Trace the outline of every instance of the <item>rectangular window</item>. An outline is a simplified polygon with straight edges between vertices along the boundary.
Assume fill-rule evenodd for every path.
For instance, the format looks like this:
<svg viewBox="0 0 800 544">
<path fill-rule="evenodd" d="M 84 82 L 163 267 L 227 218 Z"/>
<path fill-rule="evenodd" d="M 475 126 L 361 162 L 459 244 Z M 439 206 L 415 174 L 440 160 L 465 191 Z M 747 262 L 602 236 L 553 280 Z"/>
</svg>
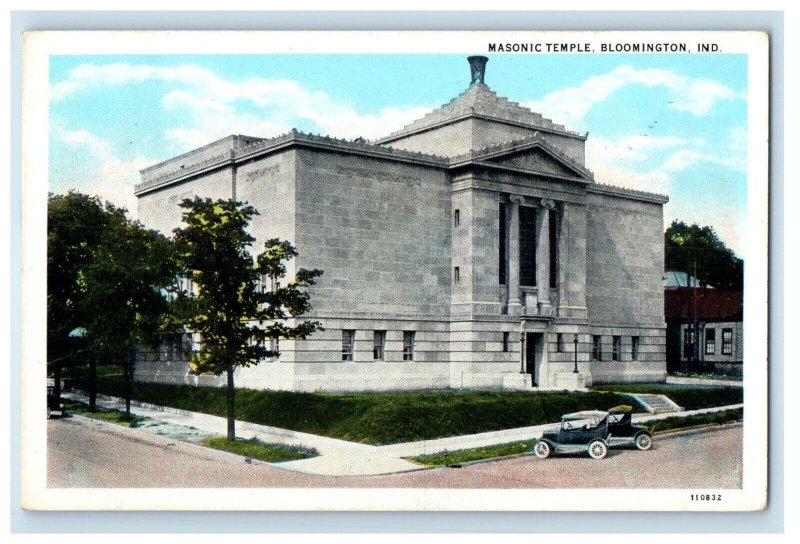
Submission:
<svg viewBox="0 0 800 544">
<path fill-rule="evenodd" d="M 684 334 L 684 350 L 683 354 L 684 358 L 688 359 L 692 358 L 695 352 L 695 335 L 694 330 L 690 329 L 685 329 Z"/>
<path fill-rule="evenodd" d="M 536 286 L 536 217 L 537 209 L 532 207 L 519 206 L 519 243 L 520 259 L 519 263 L 520 285 L 529 286 Z"/>
<path fill-rule="evenodd" d="M 280 350 L 279 337 L 270 338 L 269 343 L 269 350 L 273 353 L 272 360 L 277 360 L 280 354 Z"/>
<path fill-rule="evenodd" d="M 505 352 L 509 352 L 510 350 L 510 333 L 508 332 L 503 332 L 502 341 L 502 351 Z"/>
<path fill-rule="evenodd" d="M 264 293 L 268 292 L 269 278 L 266 274 L 260 274 L 259 279 L 259 292 Z"/>
<path fill-rule="evenodd" d="M 374 340 L 373 355 L 373 359 L 377 361 L 383 361 L 385 357 L 384 352 L 386 336 L 386 331 L 374 331 Z"/>
<path fill-rule="evenodd" d="M 414 354 L 415 332 L 411 331 L 404 331 L 403 336 L 403 361 L 414 361 Z"/>
<path fill-rule="evenodd" d="M 715 336 L 715 329 L 711 328 L 705 330 L 705 355 L 714 355 L 716 351 L 716 347 L 715 343 L 716 341 Z"/>
<path fill-rule="evenodd" d="M 639 359 L 639 343 L 640 339 L 639 336 L 631 336 L 631 357 L 634 361 Z"/>
<path fill-rule="evenodd" d="M 353 348 L 355 332 L 354 330 L 342 330 L 342 361 L 353 361 Z"/>
<path fill-rule="evenodd" d="M 457 227 L 460 225 L 460 210 L 458 209 L 457 208 L 454 212 L 454 226 Z"/>
<path fill-rule="evenodd" d="M 602 337 L 599 335 L 593 335 L 592 340 L 592 351 L 591 355 L 593 360 L 597 360 L 598 361 L 602 360 Z"/>
<path fill-rule="evenodd" d="M 549 280 L 551 289 L 557 287 L 558 269 L 557 270 L 558 258 L 557 230 L 558 228 L 556 210 L 552 209 L 549 212 L 549 245 L 550 249 L 549 258 L 549 263 L 550 267 L 549 272 L 550 276 Z"/>
<path fill-rule="evenodd" d="M 500 203 L 499 206 L 499 284 L 504 285 L 507 283 L 507 248 L 506 235 L 507 231 L 506 208 L 506 203 Z"/>
<path fill-rule="evenodd" d="M 722 330 L 722 340 L 721 353 L 724 355 L 733 355 L 733 329 L 727 328 Z"/>
<path fill-rule="evenodd" d="M 454 283 L 460 283 L 460 267 L 454 267 Z"/>
<path fill-rule="evenodd" d="M 612 361 L 620 361 L 621 343 L 621 336 L 612 336 Z"/>
<path fill-rule="evenodd" d="M 562 353 L 563 353 L 565 349 L 564 346 L 564 341 L 563 334 L 561 333 L 557 333 L 557 352 Z"/>
</svg>

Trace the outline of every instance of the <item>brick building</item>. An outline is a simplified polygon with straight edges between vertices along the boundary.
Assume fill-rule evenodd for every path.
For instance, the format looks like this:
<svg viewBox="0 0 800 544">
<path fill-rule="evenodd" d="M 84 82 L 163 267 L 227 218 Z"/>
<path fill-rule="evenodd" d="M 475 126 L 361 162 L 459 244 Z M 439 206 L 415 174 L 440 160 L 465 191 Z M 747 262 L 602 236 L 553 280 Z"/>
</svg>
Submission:
<svg viewBox="0 0 800 544">
<path fill-rule="evenodd" d="M 743 306 L 742 293 L 701 287 L 666 287 L 665 292 L 665 315 L 667 326 L 667 362 L 670 372 L 681 371 L 706 371 L 741 376 L 743 371 Z"/>
<path fill-rule="evenodd" d="M 275 236 L 292 241 L 301 256 L 291 266 L 322 269 L 325 273 L 312 291 L 313 317 L 326 328 L 303 341 L 281 341 L 279 358 L 237 372 L 237 383 L 245 387 L 311 391 L 376 390 L 436 388 L 574 388 L 604 381 L 663 381 L 666 371 L 663 287 L 663 207 L 667 197 L 597 183 L 585 164 L 585 137 L 495 94 L 484 82 L 485 57 L 470 57 L 472 81 L 460 96 L 395 133 L 373 142 L 344 140 L 294 132 L 270 139 L 233 135 L 145 169 L 137 189 L 140 221 L 167 234 L 180 225 L 180 199 L 195 196 L 244 200 L 260 211 L 250 228 L 258 243 Z M 221 383 L 216 377 L 190 376 L 187 363 L 164 351 L 137 363 L 137 379 L 189 383 Z"/>
</svg>

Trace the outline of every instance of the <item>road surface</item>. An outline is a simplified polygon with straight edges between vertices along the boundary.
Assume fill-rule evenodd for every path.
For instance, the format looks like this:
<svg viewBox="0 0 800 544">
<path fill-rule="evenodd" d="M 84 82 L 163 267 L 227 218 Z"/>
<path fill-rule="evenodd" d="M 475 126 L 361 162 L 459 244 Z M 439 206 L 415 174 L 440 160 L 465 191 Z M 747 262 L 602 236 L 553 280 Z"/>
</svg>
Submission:
<svg viewBox="0 0 800 544">
<path fill-rule="evenodd" d="M 737 488 L 741 486 L 742 444 L 742 425 L 734 425 L 670 436 L 657 437 L 651 451 L 611 450 L 604 460 L 594 460 L 584 456 L 562 456 L 541 460 L 529 456 L 466 466 L 462 468 L 444 468 L 380 476 L 336 477 L 303 474 L 256 461 L 248 463 L 241 457 L 100 422 L 90 422 L 81 418 L 48 420 L 48 487 L 88 487 L 111 488 L 147 487 L 323 487 L 510 488 Z"/>
</svg>

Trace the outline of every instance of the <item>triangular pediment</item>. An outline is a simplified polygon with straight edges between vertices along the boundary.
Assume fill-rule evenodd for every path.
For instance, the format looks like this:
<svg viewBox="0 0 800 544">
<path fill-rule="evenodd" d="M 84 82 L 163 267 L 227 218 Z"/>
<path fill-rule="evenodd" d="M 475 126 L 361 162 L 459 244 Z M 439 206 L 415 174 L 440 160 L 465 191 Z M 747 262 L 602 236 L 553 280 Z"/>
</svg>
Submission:
<svg viewBox="0 0 800 544">
<path fill-rule="evenodd" d="M 568 156 L 545 140 L 540 133 L 536 132 L 529 137 L 499 144 L 465 154 L 451 159 L 451 167 L 460 167 L 470 164 L 493 165 L 500 167 L 549 176 L 568 178 L 590 182 L 594 181 L 593 173 L 575 160 Z"/>
<path fill-rule="evenodd" d="M 578 173 L 542 149 L 537 147 L 493 158 L 485 161 L 503 166 L 529 171 L 568 177 L 575 177 Z"/>
</svg>

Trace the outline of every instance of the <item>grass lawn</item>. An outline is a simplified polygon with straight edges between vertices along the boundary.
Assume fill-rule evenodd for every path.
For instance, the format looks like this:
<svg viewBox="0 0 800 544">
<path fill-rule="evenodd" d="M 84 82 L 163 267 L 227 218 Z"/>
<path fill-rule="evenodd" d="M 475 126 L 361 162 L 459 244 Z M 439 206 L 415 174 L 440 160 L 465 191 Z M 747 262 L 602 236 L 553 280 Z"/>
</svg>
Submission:
<svg viewBox="0 0 800 544">
<path fill-rule="evenodd" d="M 414 462 L 431 467 L 455 465 L 470 462 L 526 454 L 532 448 L 534 441 L 528 441 L 516 442 L 471 449 L 448 451 L 414 457 L 408 459 Z"/>
<path fill-rule="evenodd" d="M 127 427 L 134 428 L 146 418 L 133 415 L 128 420 L 124 413 L 116 410 L 111 410 L 98 408 L 96 412 L 90 412 L 88 406 L 82 403 L 68 402 L 62 402 L 65 412 L 70 412 L 92 419 L 99 420 Z"/>
<path fill-rule="evenodd" d="M 743 402 L 743 389 L 739 387 L 707 386 L 668 384 L 605 384 L 594 387 L 593 391 L 612 391 L 620 393 L 649 393 L 665 395 L 686 410 L 690 410 L 738 404 Z"/>
<path fill-rule="evenodd" d="M 205 438 L 202 442 L 205 446 L 243 456 L 268 462 L 282 462 L 303 459 L 316 456 L 317 452 L 313 451 L 276 445 L 267 444 L 254 439 L 247 440 L 239 439 L 232 441 L 225 437 L 217 436 Z"/>
<path fill-rule="evenodd" d="M 432 467 L 455 465 L 471 462 L 525 454 L 531 451 L 534 441 L 526 441 L 502 444 L 479 448 L 443 452 L 415 457 L 408 459 L 420 464 Z M 652 433 L 657 435 L 666 432 L 692 428 L 709 425 L 719 425 L 743 420 L 743 409 L 736 409 L 712 413 L 683 417 L 673 417 L 655 421 L 644 424 Z"/>
<path fill-rule="evenodd" d="M 461 435 L 549 423 L 559 420 L 562 414 L 579 410 L 604 409 L 621 404 L 630 404 L 630 398 L 614 393 L 600 391 L 584 393 L 550 392 L 504 392 L 454 391 L 344 394 L 299 393 L 237 389 L 237 419 L 250 422 L 369 444 L 386 444 Z M 221 416 L 226 416 L 225 388 L 144 383 L 136 382 L 133 388 L 133 398 L 145 402 Z M 122 384 L 99 379 L 99 389 L 104 393 L 119 397 L 122 393 Z"/>
</svg>

